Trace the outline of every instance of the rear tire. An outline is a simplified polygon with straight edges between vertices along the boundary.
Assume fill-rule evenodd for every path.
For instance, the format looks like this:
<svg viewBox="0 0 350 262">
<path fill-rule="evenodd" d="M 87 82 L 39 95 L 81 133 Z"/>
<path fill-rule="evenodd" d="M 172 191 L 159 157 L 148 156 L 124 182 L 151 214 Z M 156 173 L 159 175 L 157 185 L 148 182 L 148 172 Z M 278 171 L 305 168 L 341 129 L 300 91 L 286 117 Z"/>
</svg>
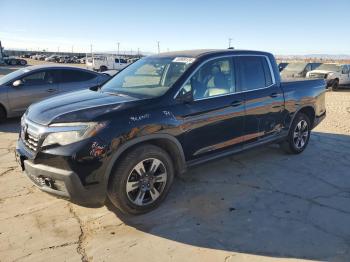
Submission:
<svg viewBox="0 0 350 262">
<path fill-rule="evenodd" d="M 311 130 L 311 125 L 309 117 L 303 113 L 298 113 L 298 114 L 293 121 L 286 141 L 282 143 L 282 147 L 287 153 L 292 154 L 298 154 L 304 151 L 308 144 L 310 138 Z"/>
<path fill-rule="evenodd" d="M 10 65 L 17 65 L 17 61 L 15 60 L 10 60 Z"/>
<path fill-rule="evenodd" d="M 113 205 L 124 213 L 136 215 L 148 212 L 159 206 L 166 197 L 169 191 L 174 178 L 174 169 L 172 161 L 167 152 L 157 146 L 146 144 L 137 147 L 129 152 L 120 160 L 118 158 L 118 164 L 112 173 L 108 186 L 108 196 Z"/>
<path fill-rule="evenodd" d="M 27 64 L 26 60 L 20 60 L 20 65 L 24 66 L 25 65 Z"/>
</svg>

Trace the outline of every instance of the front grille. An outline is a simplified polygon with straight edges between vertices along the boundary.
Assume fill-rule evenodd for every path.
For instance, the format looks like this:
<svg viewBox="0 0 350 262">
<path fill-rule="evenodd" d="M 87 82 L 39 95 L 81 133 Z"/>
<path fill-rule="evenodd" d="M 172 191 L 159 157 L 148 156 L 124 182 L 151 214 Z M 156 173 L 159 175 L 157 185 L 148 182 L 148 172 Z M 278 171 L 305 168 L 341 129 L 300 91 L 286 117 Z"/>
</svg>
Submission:
<svg viewBox="0 0 350 262">
<path fill-rule="evenodd" d="M 30 149 L 36 152 L 38 149 L 39 140 L 39 136 L 32 134 L 27 131 L 24 135 L 25 139 L 24 140 L 25 145 Z"/>
<path fill-rule="evenodd" d="M 21 123 L 21 133 L 20 135 L 23 142 L 28 149 L 34 152 L 37 152 L 40 146 L 41 140 L 41 134 L 40 129 L 37 124 L 34 123 L 24 118 Z"/>
</svg>

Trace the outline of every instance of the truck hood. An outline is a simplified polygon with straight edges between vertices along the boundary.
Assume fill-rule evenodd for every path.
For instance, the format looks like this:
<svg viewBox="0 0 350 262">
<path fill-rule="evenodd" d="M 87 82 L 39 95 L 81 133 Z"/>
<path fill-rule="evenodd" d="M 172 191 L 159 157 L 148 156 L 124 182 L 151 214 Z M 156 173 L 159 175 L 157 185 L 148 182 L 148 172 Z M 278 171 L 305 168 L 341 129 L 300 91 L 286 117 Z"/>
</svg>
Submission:
<svg viewBox="0 0 350 262">
<path fill-rule="evenodd" d="M 79 122 L 90 121 L 102 114 L 121 109 L 125 104 L 139 99 L 133 97 L 121 95 L 113 95 L 99 91 L 85 90 L 77 91 L 55 96 L 51 98 L 41 101 L 30 106 L 26 112 L 26 118 L 27 118 L 36 123 L 43 125 L 48 125 L 52 123 L 73 122 Z"/>
<path fill-rule="evenodd" d="M 324 74 L 335 73 L 337 72 L 327 70 L 315 70 L 308 72 L 311 73 Z"/>
</svg>

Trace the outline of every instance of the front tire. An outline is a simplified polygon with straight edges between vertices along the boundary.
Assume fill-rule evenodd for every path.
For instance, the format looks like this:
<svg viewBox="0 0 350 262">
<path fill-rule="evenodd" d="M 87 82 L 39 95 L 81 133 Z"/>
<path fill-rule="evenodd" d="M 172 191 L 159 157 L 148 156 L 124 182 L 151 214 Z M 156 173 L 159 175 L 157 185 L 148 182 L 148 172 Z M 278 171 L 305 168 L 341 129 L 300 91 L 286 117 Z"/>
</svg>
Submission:
<svg viewBox="0 0 350 262">
<path fill-rule="evenodd" d="M 6 120 L 6 112 L 4 108 L 0 105 L 0 123 Z"/>
<path fill-rule="evenodd" d="M 107 67 L 105 66 L 101 66 L 100 68 L 100 72 L 102 72 L 107 71 Z"/>
<path fill-rule="evenodd" d="M 298 113 L 298 114 L 293 121 L 286 141 L 282 144 L 283 149 L 288 153 L 293 154 L 298 154 L 304 151 L 308 144 L 310 138 L 311 130 L 311 123 L 309 117 L 303 113 Z"/>
<path fill-rule="evenodd" d="M 112 174 L 108 187 L 108 196 L 113 205 L 124 213 L 136 215 L 148 212 L 156 208 L 164 200 L 168 193 L 174 178 L 174 169 L 172 161 L 167 152 L 156 146 L 147 144 L 137 147 L 128 153 L 120 161 Z"/>
<path fill-rule="evenodd" d="M 337 79 L 335 79 L 332 84 L 330 88 L 330 91 L 336 91 L 339 87 L 339 80 Z"/>
</svg>

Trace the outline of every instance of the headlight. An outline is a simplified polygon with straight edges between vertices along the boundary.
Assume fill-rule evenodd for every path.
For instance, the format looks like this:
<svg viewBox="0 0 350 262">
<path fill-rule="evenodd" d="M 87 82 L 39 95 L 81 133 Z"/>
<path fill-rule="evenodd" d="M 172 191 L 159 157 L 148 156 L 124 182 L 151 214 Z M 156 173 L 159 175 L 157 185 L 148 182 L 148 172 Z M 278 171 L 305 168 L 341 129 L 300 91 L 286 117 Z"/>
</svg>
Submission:
<svg viewBox="0 0 350 262">
<path fill-rule="evenodd" d="M 327 76 L 327 78 L 329 78 L 333 77 L 334 73 L 328 73 Z"/>
<path fill-rule="evenodd" d="M 101 123 L 92 122 L 88 123 L 64 123 L 54 124 L 50 125 L 50 132 L 46 137 L 42 145 L 43 146 L 54 145 L 52 144 L 66 145 L 77 142 L 90 137 L 96 135 L 98 131 L 105 127 L 106 123 Z"/>
</svg>

